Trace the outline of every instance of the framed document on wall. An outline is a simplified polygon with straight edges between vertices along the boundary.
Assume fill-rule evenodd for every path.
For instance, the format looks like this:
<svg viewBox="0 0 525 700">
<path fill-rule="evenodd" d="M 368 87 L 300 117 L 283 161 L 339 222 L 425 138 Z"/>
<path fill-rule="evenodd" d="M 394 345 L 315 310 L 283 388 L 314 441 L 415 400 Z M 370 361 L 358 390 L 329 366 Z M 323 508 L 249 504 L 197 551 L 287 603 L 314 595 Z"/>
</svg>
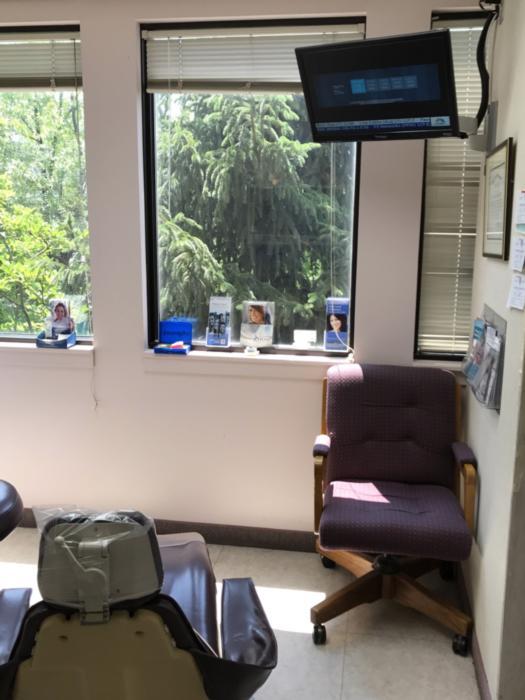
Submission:
<svg viewBox="0 0 525 700">
<path fill-rule="evenodd" d="M 485 186 L 484 209 L 483 244 L 483 256 L 505 260 L 508 258 L 510 220 L 512 213 L 512 208 L 511 204 L 513 179 L 512 170 L 512 139 L 509 138 L 487 154 L 485 165 Z"/>
</svg>

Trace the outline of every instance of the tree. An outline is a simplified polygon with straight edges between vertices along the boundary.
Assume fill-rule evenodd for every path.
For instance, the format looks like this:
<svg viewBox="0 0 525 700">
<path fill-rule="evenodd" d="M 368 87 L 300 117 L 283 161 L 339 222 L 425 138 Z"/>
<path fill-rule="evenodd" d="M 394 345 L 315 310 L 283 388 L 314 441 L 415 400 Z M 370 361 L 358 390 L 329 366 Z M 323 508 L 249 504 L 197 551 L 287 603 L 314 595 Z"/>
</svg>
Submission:
<svg viewBox="0 0 525 700">
<path fill-rule="evenodd" d="M 0 328 L 5 331 L 32 332 L 41 325 L 48 312 L 49 299 L 58 295 L 80 300 L 80 306 L 87 319 L 82 331 L 90 333 L 91 308 L 83 129 L 83 115 L 81 94 L 72 92 L 17 92 L 0 94 L 0 160 L 3 170 L 3 195 L 0 204 L 0 216 L 5 256 L 1 263 Z"/>
<path fill-rule="evenodd" d="M 160 230 L 180 214 L 193 222 L 191 229 L 185 226 L 186 235 L 200 239 L 206 246 L 205 265 L 209 281 L 213 281 L 212 269 L 221 270 L 220 282 L 209 294 L 219 294 L 226 286 L 232 289 L 237 308 L 243 299 L 262 298 L 277 302 L 277 342 L 291 342 L 293 327 L 316 325 L 320 331 L 326 296 L 346 293 L 350 277 L 350 263 L 348 253 L 353 183 L 348 176 L 354 165 L 354 146 L 321 147 L 310 142 L 303 100 L 297 96 L 279 95 L 189 95 L 156 95 L 158 120 L 157 169 L 159 200 L 163 206 Z M 182 313 L 182 305 L 204 321 L 206 316 L 202 285 L 176 280 L 178 294 L 172 295 L 163 288 L 169 279 L 161 275 L 161 300 L 170 296 L 170 313 Z M 170 267 L 170 250 L 161 246 L 163 266 Z"/>
<path fill-rule="evenodd" d="M 15 194 L 10 188 L 7 176 L 0 176 L 0 330 L 21 331 L 33 331 L 40 326 L 48 312 L 48 303 L 50 298 L 57 295 L 59 291 L 59 276 L 56 259 L 70 250 L 70 243 L 65 232 L 46 223 L 38 212 L 15 203 Z"/>
<path fill-rule="evenodd" d="M 159 263 L 161 282 L 160 302 L 162 316 L 167 317 L 177 313 L 184 316 L 207 313 L 209 297 L 214 294 L 231 294 L 232 290 L 225 278 L 221 265 L 214 257 L 206 244 L 200 239 L 201 228 L 196 222 L 179 213 L 173 219 L 164 216 L 160 225 L 159 248 Z"/>
</svg>

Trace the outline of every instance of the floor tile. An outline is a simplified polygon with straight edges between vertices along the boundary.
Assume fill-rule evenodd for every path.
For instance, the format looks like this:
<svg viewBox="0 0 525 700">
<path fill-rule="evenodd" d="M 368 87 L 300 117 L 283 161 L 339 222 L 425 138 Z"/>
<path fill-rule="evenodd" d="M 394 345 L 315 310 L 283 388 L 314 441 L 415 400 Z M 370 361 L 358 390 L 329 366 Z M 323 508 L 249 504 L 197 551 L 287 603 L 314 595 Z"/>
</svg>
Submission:
<svg viewBox="0 0 525 700">
<path fill-rule="evenodd" d="M 38 551 L 40 538 L 40 534 L 38 530 L 34 528 L 25 528 L 19 527 L 12 532 L 9 536 L 0 543 L 0 562 L 15 562 L 36 565 L 38 558 Z"/>
<path fill-rule="evenodd" d="M 472 659 L 458 656 L 453 653 L 450 639 L 425 640 L 424 645 L 418 638 L 405 636 L 400 628 L 398 638 L 366 635 L 348 635 L 345 648 L 342 699 L 347 700 L 426 700 L 479 700 L 479 696 Z"/>
<path fill-rule="evenodd" d="M 257 585 L 274 586 L 303 590 L 318 591 L 325 593 L 330 593 L 349 583 L 353 578 L 348 572 L 340 568 L 328 570 L 323 567 L 317 554 L 300 552 L 294 552 L 243 547 L 224 546 L 223 550 L 217 560 L 215 567 L 217 578 L 225 577 L 246 576 L 253 578 Z"/>
<path fill-rule="evenodd" d="M 214 567 L 223 549 L 222 545 L 218 545 L 208 544 L 207 546 L 211 562 Z"/>
<path fill-rule="evenodd" d="M 311 634 L 301 634 L 276 630 L 279 653 L 278 664 L 266 683 L 255 696 L 257 700 L 340 700 L 341 695 L 344 654 L 344 626 L 337 633 L 333 631 L 326 646 L 316 647 L 312 641 Z"/>
</svg>

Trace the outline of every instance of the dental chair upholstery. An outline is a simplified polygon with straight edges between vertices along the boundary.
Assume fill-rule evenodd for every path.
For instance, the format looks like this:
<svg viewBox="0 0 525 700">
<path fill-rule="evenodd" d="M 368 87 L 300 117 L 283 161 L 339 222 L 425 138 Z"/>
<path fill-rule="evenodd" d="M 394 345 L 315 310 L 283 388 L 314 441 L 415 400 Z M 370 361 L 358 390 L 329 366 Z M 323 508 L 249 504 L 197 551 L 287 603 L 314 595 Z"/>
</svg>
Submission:
<svg viewBox="0 0 525 700">
<path fill-rule="evenodd" d="M 441 623 L 454 632 L 453 651 L 466 655 L 473 622 L 469 616 L 422 586 L 416 579 L 438 567 L 445 578 L 453 574 L 454 564 L 467 559 L 470 553 L 474 516 L 476 461 L 470 449 L 459 441 L 459 394 L 453 374 L 441 369 L 351 364 L 331 367 L 328 372 L 323 400 L 323 426 L 314 446 L 315 472 L 315 530 L 318 534 L 317 548 L 327 569 L 339 564 L 359 578 L 312 608 L 313 638 L 316 645 L 326 642 L 325 622 L 361 604 L 387 597 L 411 607 Z"/>
<path fill-rule="evenodd" d="M 44 600 L 26 611 L 8 659 L 0 669 L 0 700 L 69 700 L 73 697 L 79 700 L 149 700 L 153 698 L 185 700 L 248 700 L 266 680 L 277 661 L 276 641 L 250 578 L 223 581 L 221 639 L 219 645 L 214 576 L 204 541 L 197 533 L 156 536 L 152 522 L 141 514 L 127 511 L 98 515 L 95 519 L 75 512 L 49 521 L 42 532 L 39 556 L 39 586 Z"/>
<path fill-rule="evenodd" d="M 29 604 L 31 590 L 24 588 L 16 588 L 18 589 L 0 590 L 0 665 L 7 662 L 12 648 L 19 632 L 24 616 Z M 0 540 L 5 539 L 21 521 L 23 514 L 23 503 L 17 491 L 10 483 L 0 480 Z"/>
</svg>

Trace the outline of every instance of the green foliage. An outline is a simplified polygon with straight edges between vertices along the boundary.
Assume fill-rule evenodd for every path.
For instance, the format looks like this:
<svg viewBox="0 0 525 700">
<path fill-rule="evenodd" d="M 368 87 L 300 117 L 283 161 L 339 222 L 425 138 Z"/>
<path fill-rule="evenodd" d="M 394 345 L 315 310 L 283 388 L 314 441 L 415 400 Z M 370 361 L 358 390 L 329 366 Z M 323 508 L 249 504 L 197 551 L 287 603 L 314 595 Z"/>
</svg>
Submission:
<svg viewBox="0 0 525 700">
<path fill-rule="evenodd" d="M 161 215 L 159 250 L 161 265 L 161 312 L 163 316 L 173 313 L 197 315 L 204 323 L 206 317 L 208 296 L 231 292 L 237 310 L 245 299 L 266 299 L 276 302 L 277 342 L 292 342 L 293 328 L 322 328 L 326 296 L 348 294 L 350 278 L 349 233 L 352 227 L 354 154 L 353 145 L 321 146 L 310 142 L 303 99 L 297 96 L 273 95 L 176 95 L 156 95 L 157 115 L 157 179 Z M 185 265 L 181 269 L 181 248 L 186 251 Z M 189 265 L 189 256 L 195 256 L 195 267 Z"/>
<path fill-rule="evenodd" d="M 33 332 L 40 329 L 48 310 L 49 299 L 58 296 L 77 297 L 86 314 L 87 321 L 82 331 L 91 333 L 89 257 L 84 157 L 82 95 L 67 92 L 43 93 L 0 93 L 0 258 L 0 332 Z"/>
<path fill-rule="evenodd" d="M 6 328 L 13 331 L 33 331 L 47 314 L 49 297 L 58 295 L 59 290 L 56 260 L 70 250 L 70 243 L 64 231 L 47 224 L 38 212 L 15 203 L 14 193 L 9 188 L 8 180 L 4 175 L 0 180 L 0 328 Z"/>
<path fill-rule="evenodd" d="M 161 281 L 161 292 L 160 296 L 161 314 L 164 317 L 175 315 L 192 316 L 196 314 L 206 313 L 210 294 L 228 294 L 232 291 L 224 276 L 221 265 L 214 257 L 206 244 L 200 239 L 201 228 L 196 222 L 179 213 L 172 219 L 165 216 L 161 221 L 159 235 L 159 265 Z"/>
</svg>

